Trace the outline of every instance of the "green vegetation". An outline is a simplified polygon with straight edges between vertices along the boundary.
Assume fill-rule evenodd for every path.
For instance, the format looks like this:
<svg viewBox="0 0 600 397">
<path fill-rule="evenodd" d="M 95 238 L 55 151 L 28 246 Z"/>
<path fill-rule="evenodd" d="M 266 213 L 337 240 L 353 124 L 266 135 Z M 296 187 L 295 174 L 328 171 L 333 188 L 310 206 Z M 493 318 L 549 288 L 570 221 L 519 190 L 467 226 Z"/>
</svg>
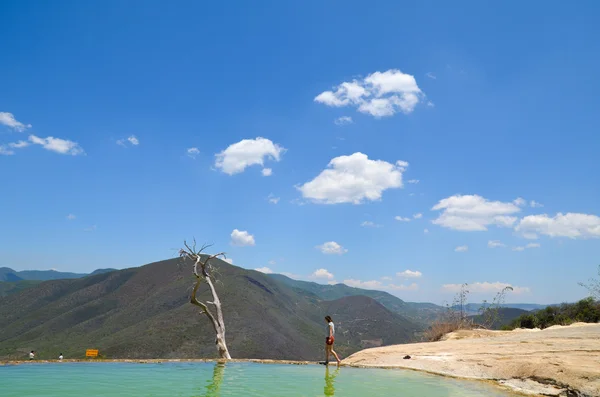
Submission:
<svg viewBox="0 0 600 397">
<path fill-rule="evenodd" d="M 19 280 L 21 281 L 5 282 L 0 282 L 0 297 L 8 296 L 8 295 L 22 291 L 22 290 L 34 287 L 40 283 L 40 281 L 32 280 Z"/>
<path fill-rule="evenodd" d="M 115 271 L 117 269 L 98 269 L 89 274 L 68 273 L 51 270 L 46 271 L 32 270 L 18 272 L 6 267 L 0 269 L 0 298 L 12 294 L 17 293 L 23 290 L 37 286 L 40 282 L 50 280 L 83 278 L 88 276 Z"/>
<path fill-rule="evenodd" d="M 491 323 L 487 323 L 488 324 L 487 329 L 495 330 L 499 330 L 513 321 L 520 316 L 530 314 L 530 311 L 516 308 L 504 307 L 499 307 L 496 314 L 495 318 Z M 475 316 L 470 316 L 470 318 L 474 324 L 485 324 L 487 320 L 481 315 L 473 315 Z"/>
<path fill-rule="evenodd" d="M 214 333 L 208 321 L 198 315 L 198 308 L 189 303 L 194 279 L 190 274 L 189 264 L 180 267 L 178 258 L 138 267 L 75 279 L 47 281 L 23 291 L 0 298 L 0 358 L 13 359 L 24 358 L 29 350 L 36 350 L 38 359 L 54 359 L 62 351 L 66 358 L 83 358 L 86 348 L 96 348 L 107 358 L 212 358 L 216 357 Z M 372 298 L 365 296 L 348 296 L 331 300 L 326 300 L 304 289 L 292 287 L 260 272 L 240 268 L 218 260 L 218 287 L 227 326 L 227 344 L 233 358 L 305 359 L 312 360 L 322 359 L 326 325 L 323 318 L 329 313 L 336 323 L 336 351 L 345 357 L 361 349 L 365 341 L 382 340 L 383 345 L 412 342 L 423 327 L 398 313 L 394 313 Z M 207 286 L 203 285 L 198 292 L 199 299 L 211 299 Z"/>
<path fill-rule="evenodd" d="M 74 279 L 114 271 L 117 269 L 98 269 L 89 274 L 83 273 L 60 272 L 55 270 L 34 270 L 16 271 L 10 268 L 4 267 L 0 269 L 0 282 L 11 282 L 23 280 L 32 280 L 43 281 L 63 279 Z"/>
<path fill-rule="evenodd" d="M 564 304 L 557 306 L 550 306 L 542 310 L 527 314 L 523 314 L 502 329 L 511 330 L 517 328 L 539 328 L 543 329 L 555 325 L 569 325 L 576 322 L 596 323 L 600 321 L 600 302 L 591 297 L 572 304 Z"/>
</svg>

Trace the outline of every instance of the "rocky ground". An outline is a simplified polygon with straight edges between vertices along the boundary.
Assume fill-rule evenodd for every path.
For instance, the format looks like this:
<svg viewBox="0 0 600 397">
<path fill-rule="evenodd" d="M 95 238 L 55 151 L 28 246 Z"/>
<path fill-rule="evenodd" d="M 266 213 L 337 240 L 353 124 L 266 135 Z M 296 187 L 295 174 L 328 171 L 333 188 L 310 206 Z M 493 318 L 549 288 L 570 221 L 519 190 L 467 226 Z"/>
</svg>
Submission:
<svg viewBox="0 0 600 397">
<path fill-rule="evenodd" d="M 369 349 L 358 352 L 343 360 L 344 365 L 363 367 L 408 368 L 443 375 L 463 378 L 493 380 L 512 389 L 526 394 L 556 396 L 600 396 L 600 324 L 578 324 L 566 327 L 556 326 L 541 330 L 492 331 L 483 330 L 460 331 L 449 334 L 440 342 L 405 344 Z M 403 358 L 410 354 L 410 359 Z"/>
</svg>

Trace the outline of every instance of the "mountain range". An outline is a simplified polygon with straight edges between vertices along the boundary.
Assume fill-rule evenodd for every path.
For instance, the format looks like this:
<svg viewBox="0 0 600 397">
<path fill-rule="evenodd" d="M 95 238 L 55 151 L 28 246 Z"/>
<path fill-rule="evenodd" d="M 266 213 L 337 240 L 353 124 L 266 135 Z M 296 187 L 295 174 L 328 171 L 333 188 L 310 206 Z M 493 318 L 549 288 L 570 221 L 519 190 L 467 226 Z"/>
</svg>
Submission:
<svg viewBox="0 0 600 397">
<path fill-rule="evenodd" d="M 111 268 L 105 269 L 98 269 L 91 273 L 79 273 L 61 272 L 54 270 L 34 270 L 16 271 L 7 267 L 2 267 L 0 270 L 0 281 L 12 282 L 24 280 L 35 281 L 42 281 L 62 279 L 72 279 L 85 277 L 91 275 L 99 274 L 109 272 L 116 270 Z"/>
<path fill-rule="evenodd" d="M 0 298 L 0 358 L 22 358 L 29 350 L 37 350 L 39 358 L 53 358 L 61 351 L 68 357 L 82 357 L 86 348 L 98 348 L 104 357 L 123 358 L 211 358 L 216 356 L 214 333 L 208 321 L 189 301 L 192 282 L 190 264 L 171 259 L 135 268 L 103 272 L 78 278 L 45 281 Z M 311 283 L 300 282 L 237 267 L 222 261 L 215 261 L 218 271 L 218 288 L 227 326 L 227 343 L 234 358 L 300 359 L 315 360 L 322 358 L 323 344 L 326 333 L 325 315 L 332 315 L 336 324 L 336 349 L 343 357 L 365 347 L 402 343 L 416 340 L 425 326 L 413 312 L 418 309 L 394 296 L 378 291 L 367 291 L 351 288 L 344 285 L 316 287 Z M 435 305 L 424 304 L 424 310 L 432 310 Z M 209 298 L 205 287 L 200 296 Z"/>
</svg>

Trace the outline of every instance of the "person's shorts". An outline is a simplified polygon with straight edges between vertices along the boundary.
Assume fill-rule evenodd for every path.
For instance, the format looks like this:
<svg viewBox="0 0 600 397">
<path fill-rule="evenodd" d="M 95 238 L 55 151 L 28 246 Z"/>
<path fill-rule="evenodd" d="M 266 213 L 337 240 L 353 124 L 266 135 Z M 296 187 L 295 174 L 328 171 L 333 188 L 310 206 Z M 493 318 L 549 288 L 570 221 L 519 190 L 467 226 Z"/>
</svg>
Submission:
<svg viewBox="0 0 600 397">
<path fill-rule="evenodd" d="M 336 338 L 332 337 L 326 337 L 326 344 L 329 345 L 333 345 L 334 343 L 334 339 Z"/>
</svg>

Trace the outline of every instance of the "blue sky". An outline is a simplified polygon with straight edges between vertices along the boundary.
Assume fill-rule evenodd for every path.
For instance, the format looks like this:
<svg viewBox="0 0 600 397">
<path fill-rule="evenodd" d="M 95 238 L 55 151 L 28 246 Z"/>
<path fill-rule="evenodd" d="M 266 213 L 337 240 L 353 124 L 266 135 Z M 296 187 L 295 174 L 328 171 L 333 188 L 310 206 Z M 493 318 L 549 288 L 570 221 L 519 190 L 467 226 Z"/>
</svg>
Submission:
<svg viewBox="0 0 600 397">
<path fill-rule="evenodd" d="M 299 278 L 384 289 L 406 300 L 440 302 L 451 299 L 457 283 L 470 282 L 474 302 L 491 296 L 504 285 L 516 287 L 508 300 L 546 303 L 583 298 L 586 292 L 576 284 L 594 275 L 600 258 L 599 108 L 600 29 L 595 22 L 600 6 L 590 0 L 567 5 L 563 2 L 385 2 L 330 1 L 288 2 L 180 2 L 130 1 L 78 2 L 4 1 L 0 6 L 0 35 L 2 42 L 0 105 L 0 212 L 0 266 L 86 272 L 102 267 L 130 267 L 172 257 L 184 239 L 196 238 L 228 253 L 236 265 L 295 275 Z"/>
</svg>

